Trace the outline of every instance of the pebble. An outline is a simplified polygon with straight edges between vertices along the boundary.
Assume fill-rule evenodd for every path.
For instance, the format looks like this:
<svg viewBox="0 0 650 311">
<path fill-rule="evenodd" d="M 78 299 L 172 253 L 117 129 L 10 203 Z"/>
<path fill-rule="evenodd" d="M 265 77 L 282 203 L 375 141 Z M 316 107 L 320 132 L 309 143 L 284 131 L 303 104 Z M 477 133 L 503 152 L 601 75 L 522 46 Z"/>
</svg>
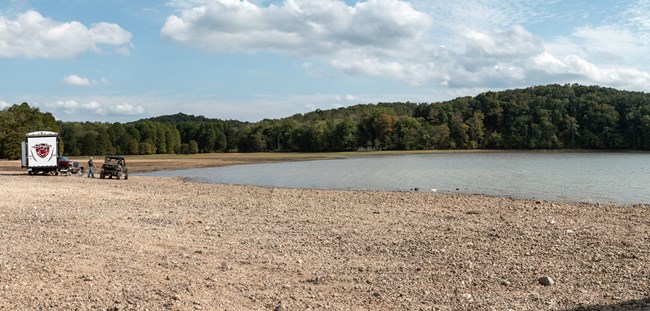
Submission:
<svg viewBox="0 0 650 311">
<path fill-rule="evenodd" d="M 555 284 L 555 282 L 551 277 L 547 276 L 543 276 L 538 279 L 538 280 L 540 284 L 546 286 L 550 286 Z"/>
<path fill-rule="evenodd" d="M 128 193 L 126 204 L 114 205 L 104 199 L 113 195 L 109 185 L 90 189 L 66 179 L 56 183 L 56 191 L 91 191 L 98 200 L 73 200 L 60 203 L 60 198 L 34 195 L 28 189 L 42 189 L 49 185 L 36 183 L 33 178 L 10 178 L 0 174 L 6 200 L 0 203 L 1 236 L 4 248 L 13 251 L 0 262 L 4 283 L 0 285 L 2 295 L 13 299 L 0 300 L 0 309 L 20 310 L 29 305 L 34 309 L 80 310 L 103 306 L 103 310 L 131 309 L 236 310 L 242 309 L 287 310 L 497 310 L 571 309 L 604 301 L 613 308 L 626 308 L 636 293 L 649 293 L 647 239 L 649 210 L 618 207 L 597 209 L 565 203 L 552 210 L 550 201 L 539 205 L 526 201 L 447 194 L 321 191 L 278 189 L 274 190 L 222 185 L 184 184 L 179 189 L 175 180 L 133 178 L 128 185 L 140 190 L 145 181 L 151 190 Z M 561 282 L 549 278 L 544 286 L 540 276 L 562 276 Z M 31 200 L 38 200 L 39 209 L 29 209 Z M 542 259 L 551 253 L 556 254 L 551 262 Z M 540 292 L 528 299 L 527 291 Z M 16 182 L 32 183 L 17 188 Z M 238 207 L 249 204 L 252 211 Z M 498 249 L 493 254 L 483 249 Z"/>
</svg>

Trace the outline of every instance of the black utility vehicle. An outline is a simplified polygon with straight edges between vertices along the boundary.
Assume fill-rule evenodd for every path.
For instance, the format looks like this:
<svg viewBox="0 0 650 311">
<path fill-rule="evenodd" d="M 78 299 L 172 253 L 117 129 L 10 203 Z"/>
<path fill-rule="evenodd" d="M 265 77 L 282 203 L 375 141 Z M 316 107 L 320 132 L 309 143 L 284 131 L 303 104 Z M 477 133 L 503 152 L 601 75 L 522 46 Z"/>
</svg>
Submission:
<svg viewBox="0 0 650 311">
<path fill-rule="evenodd" d="M 106 156 L 100 172 L 100 178 L 103 179 L 106 177 L 111 178 L 114 176 L 118 179 L 125 178 L 123 179 L 128 179 L 128 169 L 124 157 L 120 156 Z"/>
</svg>

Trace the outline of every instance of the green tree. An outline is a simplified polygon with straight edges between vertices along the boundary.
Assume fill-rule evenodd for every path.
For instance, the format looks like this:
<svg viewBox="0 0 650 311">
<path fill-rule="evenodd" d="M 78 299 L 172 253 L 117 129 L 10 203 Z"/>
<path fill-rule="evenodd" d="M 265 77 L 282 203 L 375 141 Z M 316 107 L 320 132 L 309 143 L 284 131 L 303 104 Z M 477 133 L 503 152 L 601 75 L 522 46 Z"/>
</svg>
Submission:
<svg viewBox="0 0 650 311">
<path fill-rule="evenodd" d="M 351 151 L 357 149 L 357 133 L 358 127 L 357 123 L 353 120 L 342 120 L 337 123 L 334 130 L 332 134 L 332 147 L 333 151 Z"/>
<path fill-rule="evenodd" d="M 416 118 L 409 116 L 405 116 L 398 118 L 394 125 L 394 137 L 393 135 L 394 149 L 405 150 L 413 150 L 422 149 L 420 136 L 421 134 L 420 129 L 421 125 Z"/>
<path fill-rule="evenodd" d="M 39 109 L 30 107 L 26 102 L 19 105 L 14 105 L 6 108 L 0 112 L 0 157 L 10 159 L 19 159 L 21 156 L 21 142 L 25 140 L 25 135 L 30 132 L 37 131 L 45 131 L 60 132 L 60 129 L 54 117 L 49 113 L 41 113 Z M 63 152 L 63 146 L 61 146 L 59 152 Z"/>
<path fill-rule="evenodd" d="M 467 120 L 467 131 L 469 138 L 468 148 L 473 148 L 471 149 L 480 148 L 484 146 L 485 135 L 485 131 L 483 123 L 484 121 L 484 114 L 479 111 L 475 111 L 470 119 Z"/>
<path fill-rule="evenodd" d="M 197 154 L 199 151 L 199 147 L 198 143 L 194 140 L 190 140 L 188 144 L 188 153 L 193 154 Z"/>
</svg>

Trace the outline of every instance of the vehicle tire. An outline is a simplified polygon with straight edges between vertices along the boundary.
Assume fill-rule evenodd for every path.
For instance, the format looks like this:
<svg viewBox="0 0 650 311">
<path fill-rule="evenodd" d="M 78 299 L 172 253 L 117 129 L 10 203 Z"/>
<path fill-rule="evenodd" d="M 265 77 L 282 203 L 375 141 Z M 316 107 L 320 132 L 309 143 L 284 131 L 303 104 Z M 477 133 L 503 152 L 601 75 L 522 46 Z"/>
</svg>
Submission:
<svg viewBox="0 0 650 311">
<path fill-rule="evenodd" d="M 124 179 L 127 180 L 128 180 L 128 173 L 124 175 Z"/>
<path fill-rule="evenodd" d="M 122 173 L 121 172 L 117 172 L 116 177 L 119 181 L 121 178 Z"/>
<path fill-rule="evenodd" d="M 104 179 L 105 177 L 106 176 L 102 173 L 100 173 L 100 179 Z"/>
</svg>

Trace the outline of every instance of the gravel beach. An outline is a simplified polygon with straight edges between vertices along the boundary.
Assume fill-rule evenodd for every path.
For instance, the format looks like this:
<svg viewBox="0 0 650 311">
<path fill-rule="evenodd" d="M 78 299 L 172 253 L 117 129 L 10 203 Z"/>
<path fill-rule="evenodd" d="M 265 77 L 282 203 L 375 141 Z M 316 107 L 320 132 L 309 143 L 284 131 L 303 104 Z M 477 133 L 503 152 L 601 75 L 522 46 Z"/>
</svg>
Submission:
<svg viewBox="0 0 650 311">
<path fill-rule="evenodd" d="M 0 206 L 0 310 L 650 310 L 650 207 L 644 206 L 624 207 L 550 202 L 427 192 L 391 192 L 282 189 L 194 183 L 182 179 L 132 176 L 127 180 L 95 179 L 77 176 L 29 176 L 24 172 L 0 172 L 1 196 Z"/>
</svg>

